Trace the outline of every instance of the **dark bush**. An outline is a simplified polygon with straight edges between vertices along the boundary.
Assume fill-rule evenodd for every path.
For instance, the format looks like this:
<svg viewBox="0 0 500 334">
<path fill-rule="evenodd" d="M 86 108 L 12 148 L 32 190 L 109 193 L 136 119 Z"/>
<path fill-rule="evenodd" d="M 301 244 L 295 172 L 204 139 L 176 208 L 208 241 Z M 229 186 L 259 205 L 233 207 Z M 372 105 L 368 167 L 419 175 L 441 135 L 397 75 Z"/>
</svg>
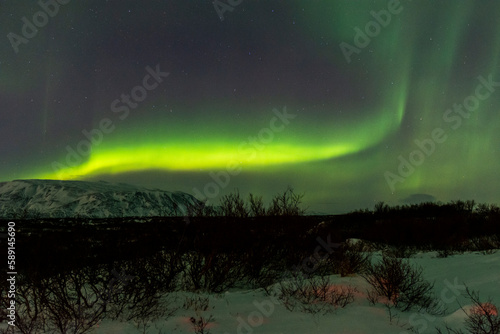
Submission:
<svg viewBox="0 0 500 334">
<path fill-rule="evenodd" d="M 243 267 L 238 255 L 235 253 L 218 253 L 214 251 L 210 253 L 194 252 L 186 253 L 183 258 L 184 264 L 184 270 L 182 274 L 182 280 L 181 284 L 182 288 L 188 291 L 196 291 L 220 293 L 234 286 L 245 279 Z"/>
<path fill-rule="evenodd" d="M 448 325 L 445 328 L 448 334 L 463 334 L 467 333 L 474 334 L 500 334 L 500 317 L 498 313 L 498 308 L 492 303 L 491 299 L 486 302 L 481 302 L 480 297 L 478 292 L 471 291 L 469 288 L 466 288 L 465 294 L 472 303 L 472 307 L 468 312 L 461 306 L 462 311 L 466 314 L 467 318 L 466 318 L 464 326 L 467 332 L 460 330 L 451 329 Z M 438 333 L 439 334 L 443 333 L 442 329 L 436 328 Z"/>
<path fill-rule="evenodd" d="M 279 283 L 275 295 L 290 312 L 297 308 L 303 312 L 312 313 L 327 313 L 333 311 L 338 308 L 343 308 L 354 301 L 354 294 L 357 290 L 350 286 L 341 286 L 333 284 L 329 276 L 315 276 L 311 278 L 307 278 L 299 272 L 295 272 L 289 280 L 285 280 Z"/>
<path fill-rule="evenodd" d="M 402 311 L 407 311 L 413 309 L 431 311 L 435 311 L 437 304 L 432 292 L 433 288 L 433 284 L 424 280 L 422 276 L 422 268 L 412 266 L 408 261 L 384 255 L 379 263 L 368 266 L 366 271 L 361 276 L 372 286 L 374 290 L 379 296 L 387 298 L 387 302 Z"/>
<path fill-rule="evenodd" d="M 347 276 L 353 274 L 358 274 L 364 272 L 370 262 L 371 255 L 364 251 L 362 242 L 354 243 L 344 243 L 338 252 L 334 254 L 339 254 L 334 264 L 339 273 L 342 277 Z"/>
<path fill-rule="evenodd" d="M 289 187 L 281 194 L 278 194 L 273 198 L 269 207 L 266 214 L 270 216 L 298 216 L 304 214 L 305 210 L 300 207 L 304 194 L 295 194 L 293 188 Z"/>
<path fill-rule="evenodd" d="M 250 214 L 251 216 L 258 217 L 265 216 L 266 212 L 266 210 L 263 203 L 262 196 L 254 196 L 253 194 L 249 194 L 249 198 Z"/>
<path fill-rule="evenodd" d="M 219 209 L 221 215 L 227 217 L 244 218 L 249 216 L 249 210 L 247 205 L 244 201 L 242 197 L 240 196 L 239 191 L 236 190 L 235 192 L 221 197 Z"/>
</svg>

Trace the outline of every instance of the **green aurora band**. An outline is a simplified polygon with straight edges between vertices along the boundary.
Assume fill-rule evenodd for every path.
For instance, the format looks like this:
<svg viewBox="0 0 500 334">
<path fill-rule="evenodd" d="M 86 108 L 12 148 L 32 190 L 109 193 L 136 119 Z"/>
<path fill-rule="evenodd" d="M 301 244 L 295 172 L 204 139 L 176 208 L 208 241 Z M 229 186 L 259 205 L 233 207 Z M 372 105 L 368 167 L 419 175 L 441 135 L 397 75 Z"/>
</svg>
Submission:
<svg viewBox="0 0 500 334">
<path fill-rule="evenodd" d="M 224 130 L 220 129 L 221 120 L 196 121 L 187 132 L 188 125 L 176 126 L 165 122 L 159 124 L 157 119 L 148 124 L 133 128 L 121 128 L 123 134 L 104 134 L 102 142 L 94 146 L 88 160 L 77 166 L 64 169 L 54 168 L 56 172 L 40 175 L 44 178 L 71 179 L 77 177 L 100 174 L 109 174 L 150 169 L 179 170 L 222 169 L 234 164 L 246 169 L 256 167 L 304 162 L 334 158 L 359 152 L 382 141 L 387 135 L 396 132 L 402 121 L 406 99 L 405 89 L 401 88 L 397 95 L 391 98 L 391 103 L 386 103 L 385 108 L 373 116 L 360 121 L 356 120 L 337 122 L 333 119 L 328 123 L 304 125 L 308 121 L 301 121 L 298 115 L 285 106 L 283 110 L 273 109 L 278 114 L 289 114 L 291 119 L 282 121 L 274 112 L 269 112 L 269 121 L 255 122 L 249 126 L 250 120 L 237 124 L 233 123 L 223 126 Z M 63 166 L 66 158 L 62 157 L 53 166 Z M 315 136 L 311 136 L 311 129 L 314 129 Z M 177 132 L 171 128 L 184 129 Z M 257 130 L 251 131 L 252 127 Z"/>
<path fill-rule="evenodd" d="M 356 1 L 290 2 L 298 16 L 300 37 L 304 39 L 321 36 L 326 43 L 311 52 L 311 57 L 325 60 L 345 77 L 365 85 L 359 95 L 371 92 L 363 105 L 340 100 L 334 105 L 303 107 L 308 104 L 288 103 L 287 97 L 278 97 L 274 103 L 246 105 L 238 110 L 242 117 L 228 118 L 231 113 L 216 104 L 201 101 L 191 120 L 172 118 L 130 119 L 122 123 L 113 118 L 116 129 L 104 138 L 80 164 L 72 167 L 65 163 L 66 151 L 52 159 L 66 168 L 53 168 L 50 164 L 30 171 L 26 176 L 50 179 L 74 179 L 150 170 L 202 172 L 227 169 L 229 164 L 235 164 L 247 174 L 275 173 L 280 170 L 290 174 L 293 168 L 301 171 L 303 179 L 314 179 L 320 172 L 332 187 L 355 183 L 366 184 L 366 191 L 390 193 L 383 175 L 387 170 L 396 173 L 399 155 L 405 158 L 416 148 L 414 141 L 430 138 L 434 128 L 442 128 L 448 139 L 436 147 L 436 152 L 396 187 L 399 194 L 430 193 L 443 200 L 449 199 L 451 194 L 464 194 L 463 189 L 475 189 L 482 183 L 482 189 L 475 192 L 478 200 L 500 200 L 490 197 L 496 187 L 487 181 L 499 172 L 490 162 L 498 151 L 500 119 L 492 110 L 500 107 L 500 91 L 495 92 L 455 129 L 442 119 L 445 111 L 474 93 L 479 77 L 491 76 L 500 82 L 500 21 L 490 14 L 492 6 L 500 14 L 500 2 L 484 8 L 477 2 L 465 1 L 401 1 L 402 10 L 357 54 L 353 54 L 351 63 L 347 62 L 339 46 L 342 41 L 354 45 L 355 27 L 362 27 L 374 19 L 370 12 L 387 9 L 388 1 Z M 283 106 L 295 117 L 280 131 L 273 132 L 271 141 L 259 142 L 261 150 L 249 144 L 249 137 L 258 138 L 259 133 L 270 126 L 270 121 L 276 116 L 271 109 L 282 110 Z M 475 39 L 482 39 L 476 45 L 478 49 L 469 49 Z M 321 198 L 323 190 L 316 193 L 314 200 Z M 355 198 L 355 192 L 348 191 L 346 196 Z M 487 32 L 483 37 L 475 35 L 480 31 Z M 322 115 L 315 120 L 307 115 Z M 97 129 L 101 117 L 94 121 Z M 338 117 L 339 108 L 343 111 L 342 117 Z M 109 110 L 107 118 L 114 117 Z M 77 141 L 68 146 L 76 147 Z"/>
</svg>

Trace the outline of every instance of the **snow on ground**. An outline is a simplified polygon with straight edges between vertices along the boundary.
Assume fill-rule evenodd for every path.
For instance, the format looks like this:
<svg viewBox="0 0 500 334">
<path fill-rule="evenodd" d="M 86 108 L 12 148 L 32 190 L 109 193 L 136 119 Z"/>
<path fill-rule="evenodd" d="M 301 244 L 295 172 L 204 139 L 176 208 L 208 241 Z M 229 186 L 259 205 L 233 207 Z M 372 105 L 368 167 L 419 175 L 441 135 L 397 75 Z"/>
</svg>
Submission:
<svg viewBox="0 0 500 334">
<path fill-rule="evenodd" d="M 348 277 L 332 276 L 333 283 L 343 285 L 350 284 L 358 289 L 353 303 L 342 309 L 338 309 L 332 313 L 311 315 L 297 310 L 290 312 L 274 298 L 267 296 L 263 290 L 230 291 L 219 295 L 200 295 L 209 298 L 209 308 L 205 311 L 181 308 L 187 299 L 194 294 L 180 292 L 176 294 L 178 310 L 173 317 L 153 323 L 145 333 L 196 333 L 190 321 L 191 316 L 197 319 L 213 316 L 213 320 L 205 329 L 204 333 L 221 334 L 296 333 L 307 334 L 311 333 L 368 334 L 408 334 L 413 332 L 409 330 L 410 324 L 417 333 L 436 333 L 435 326 L 442 326 L 445 322 L 453 328 L 462 328 L 466 317 L 460 307 L 459 303 L 466 309 L 470 309 L 470 301 L 462 295 L 464 291 L 463 284 L 480 293 L 481 301 L 485 302 L 491 297 L 493 304 L 500 308 L 500 252 L 488 255 L 477 253 L 467 253 L 438 259 L 435 252 L 417 254 L 410 261 L 424 267 L 424 276 L 427 280 L 434 281 L 436 295 L 446 307 L 447 311 L 444 316 L 438 317 L 412 312 L 403 313 L 395 311 L 391 322 L 386 307 L 381 304 L 371 306 L 366 297 L 367 284 L 360 276 Z M 116 322 L 103 321 L 93 333 L 113 334 L 124 333 L 134 334 L 144 332 L 131 324 Z"/>
</svg>

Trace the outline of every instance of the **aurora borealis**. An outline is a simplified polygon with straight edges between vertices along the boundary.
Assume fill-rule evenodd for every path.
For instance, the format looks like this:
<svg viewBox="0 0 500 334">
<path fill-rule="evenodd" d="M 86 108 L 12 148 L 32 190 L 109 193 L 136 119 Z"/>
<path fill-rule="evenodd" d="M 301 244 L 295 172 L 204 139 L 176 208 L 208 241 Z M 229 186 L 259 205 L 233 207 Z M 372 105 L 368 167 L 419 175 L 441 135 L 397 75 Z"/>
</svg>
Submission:
<svg viewBox="0 0 500 334">
<path fill-rule="evenodd" d="M 263 194 L 265 200 L 289 186 L 304 194 L 304 203 L 312 212 L 339 213 L 372 206 L 381 200 L 393 204 L 431 198 L 436 200 L 473 199 L 479 202 L 499 203 L 500 123 L 500 3 L 493 1 L 368 0 L 304 1 L 219 1 L 216 7 L 212 1 L 133 1 L 123 0 L 7 1 L 0 6 L 3 40 L 0 53 L 1 145 L 0 181 L 28 178 L 104 180 L 203 194 L 216 204 L 218 197 L 238 188 L 241 193 Z M 220 20 L 220 8 L 220 2 L 228 6 Z M 45 23 L 37 12 L 47 12 Z"/>
</svg>

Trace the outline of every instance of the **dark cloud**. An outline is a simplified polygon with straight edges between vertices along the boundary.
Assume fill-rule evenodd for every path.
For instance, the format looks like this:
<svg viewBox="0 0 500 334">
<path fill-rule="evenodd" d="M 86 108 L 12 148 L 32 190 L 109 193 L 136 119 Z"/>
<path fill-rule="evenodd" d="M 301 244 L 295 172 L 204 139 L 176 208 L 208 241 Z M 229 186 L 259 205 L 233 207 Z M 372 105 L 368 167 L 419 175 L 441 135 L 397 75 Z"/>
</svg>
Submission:
<svg viewBox="0 0 500 334">
<path fill-rule="evenodd" d="M 436 201 L 436 197 L 432 195 L 426 194 L 413 194 L 409 196 L 400 200 L 400 202 L 407 204 L 417 204 L 427 202 L 434 202 Z"/>
</svg>

